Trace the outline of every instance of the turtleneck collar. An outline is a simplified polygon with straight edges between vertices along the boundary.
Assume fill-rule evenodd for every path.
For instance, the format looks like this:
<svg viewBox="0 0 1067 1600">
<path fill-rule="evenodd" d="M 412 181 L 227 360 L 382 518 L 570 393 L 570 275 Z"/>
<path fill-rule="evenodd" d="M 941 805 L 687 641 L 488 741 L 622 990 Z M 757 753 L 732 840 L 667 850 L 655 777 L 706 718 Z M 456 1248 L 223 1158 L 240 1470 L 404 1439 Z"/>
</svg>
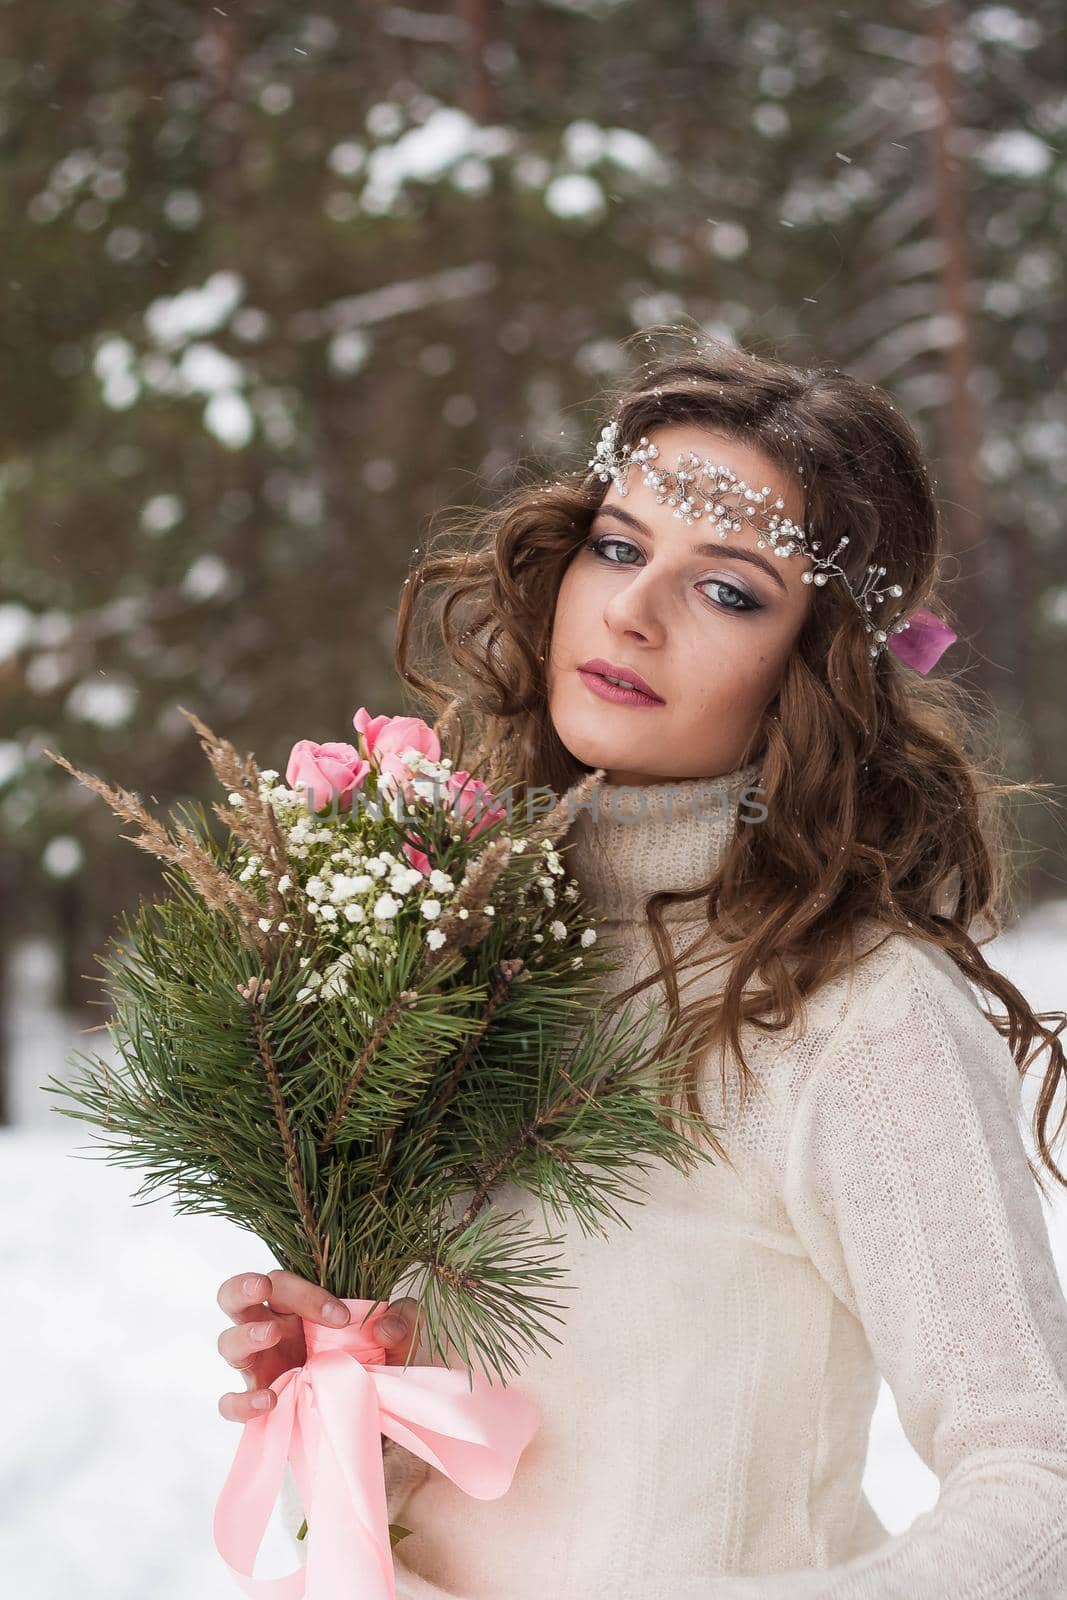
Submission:
<svg viewBox="0 0 1067 1600">
<path fill-rule="evenodd" d="M 758 791 L 760 763 L 755 761 L 722 776 L 681 779 L 635 786 L 600 783 L 591 797 L 590 807 L 579 812 L 567 833 L 562 859 L 567 873 L 574 877 L 594 914 L 623 922 L 643 922 L 645 900 L 658 889 L 687 890 L 710 880 L 735 832 L 739 813 L 755 822 L 763 795 Z M 664 908 L 665 921 L 706 919 L 704 901 L 697 900 Z"/>
</svg>

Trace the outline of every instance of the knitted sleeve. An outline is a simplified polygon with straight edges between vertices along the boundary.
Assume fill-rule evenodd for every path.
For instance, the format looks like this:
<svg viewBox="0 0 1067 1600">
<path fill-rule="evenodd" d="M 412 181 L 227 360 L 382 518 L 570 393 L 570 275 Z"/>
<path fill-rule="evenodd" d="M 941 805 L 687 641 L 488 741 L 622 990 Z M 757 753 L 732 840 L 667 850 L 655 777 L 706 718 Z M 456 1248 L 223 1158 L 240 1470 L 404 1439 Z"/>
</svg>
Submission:
<svg viewBox="0 0 1067 1600">
<path fill-rule="evenodd" d="M 861 1323 L 877 1365 L 892 1390 L 905 1434 L 939 1481 L 939 1499 L 904 1531 L 855 1559 L 820 1569 L 723 1579 L 692 1590 L 711 1600 L 1036 1600 L 1067 1597 L 1067 1308 L 1057 1275 L 1039 1193 L 1027 1165 L 1019 1119 L 1019 1075 L 1007 1044 L 981 1011 L 967 982 L 944 953 L 916 943 L 879 981 L 854 1021 L 847 1016 L 801 1090 L 790 1131 L 784 1198 L 795 1228 L 820 1273 Z"/>
</svg>

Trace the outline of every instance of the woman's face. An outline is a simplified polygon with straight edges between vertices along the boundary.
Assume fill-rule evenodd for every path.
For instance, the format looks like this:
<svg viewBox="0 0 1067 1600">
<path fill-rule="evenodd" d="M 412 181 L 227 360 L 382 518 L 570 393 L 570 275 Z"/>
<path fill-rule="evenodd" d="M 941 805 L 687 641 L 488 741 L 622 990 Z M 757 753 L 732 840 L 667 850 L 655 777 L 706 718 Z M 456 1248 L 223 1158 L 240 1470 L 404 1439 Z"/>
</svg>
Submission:
<svg viewBox="0 0 1067 1600">
<path fill-rule="evenodd" d="M 722 540 L 705 514 L 688 527 L 669 505 L 658 505 L 637 464 L 628 468 L 625 499 L 611 482 L 586 538 L 566 569 L 557 599 L 547 663 L 550 717 L 563 744 L 574 757 L 591 768 L 604 767 L 609 784 L 635 784 L 726 775 L 759 753 L 748 746 L 764 709 L 777 691 L 785 665 L 817 588 L 800 577 L 812 565 L 804 554 L 777 557 L 768 541 L 758 550 L 755 529 L 729 530 Z M 728 466 L 757 491 L 767 486 L 785 501 L 783 514 L 803 526 L 804 496 L 799 482 L 753 447 L 690 424 L 671 424 L 650 433 L 662 469 L 675 471 L 680 450 Z M 579 670 L 595 658 L 639 674 L 659 700 L 637 704 L 603 697 L 601 680 Z"/>
</svg>

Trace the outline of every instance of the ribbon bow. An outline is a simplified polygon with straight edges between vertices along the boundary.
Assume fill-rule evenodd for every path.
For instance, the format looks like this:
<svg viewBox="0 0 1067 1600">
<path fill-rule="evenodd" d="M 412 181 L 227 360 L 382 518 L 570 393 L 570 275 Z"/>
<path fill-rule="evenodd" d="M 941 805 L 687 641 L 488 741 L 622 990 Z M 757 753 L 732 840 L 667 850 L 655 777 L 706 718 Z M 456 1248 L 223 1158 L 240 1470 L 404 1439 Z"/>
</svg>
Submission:
<svg viewBox="0 0 1067 1600">
<path fill-rule="evenodd" d="M 213 1530 L 216 1547 L 245 1594 L 271 1600 L 342 1600 L 358 1592 L 361 1600 L 396 1600 L 380 1434 L 386 1435 L 445 1474 L 464 1491 L 482 1500 L 500 1497 L 509 1489 L 519 1457 L 542 1420 L 535 1403 L 520 1391 L 491 1383 L 483 1374 L 445 1367 L 387 1365 L 383 1347 L 360 1322 L 380 1301 L 345 1299 L 352 1321 L 338 1330 L 304 1320 L 307 1360 L 270 1384 L 278 1399 L 268 1412 L 244 1424 L 241 1440 L 216 1505 Z M 286 1460 L 291 1462 L 308 1523 L 306 1565 L 278 1578 L 254 1578 L 252 1569 L 280 1488 Z"/>
</svg>

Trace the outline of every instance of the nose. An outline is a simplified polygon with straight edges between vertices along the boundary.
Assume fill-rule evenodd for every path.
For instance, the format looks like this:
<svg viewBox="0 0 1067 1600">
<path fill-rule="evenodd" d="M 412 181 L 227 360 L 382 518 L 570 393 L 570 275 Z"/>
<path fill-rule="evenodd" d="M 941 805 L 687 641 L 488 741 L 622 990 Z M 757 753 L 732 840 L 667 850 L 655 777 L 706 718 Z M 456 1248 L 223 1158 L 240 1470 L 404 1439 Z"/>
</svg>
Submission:
<svg viewBox="0 0 1067 1600">
<path fill-rule="evenodd" d="M 650 569 L 646 568 L 623 585 L 617 587 L 605 605 L 604 619 L 610 630 L 626 637 L 636 637 L 650 644 L 660 644 L 664 637 L 664 628 L 654 584 L 648 579 Z"/>
</svg>

